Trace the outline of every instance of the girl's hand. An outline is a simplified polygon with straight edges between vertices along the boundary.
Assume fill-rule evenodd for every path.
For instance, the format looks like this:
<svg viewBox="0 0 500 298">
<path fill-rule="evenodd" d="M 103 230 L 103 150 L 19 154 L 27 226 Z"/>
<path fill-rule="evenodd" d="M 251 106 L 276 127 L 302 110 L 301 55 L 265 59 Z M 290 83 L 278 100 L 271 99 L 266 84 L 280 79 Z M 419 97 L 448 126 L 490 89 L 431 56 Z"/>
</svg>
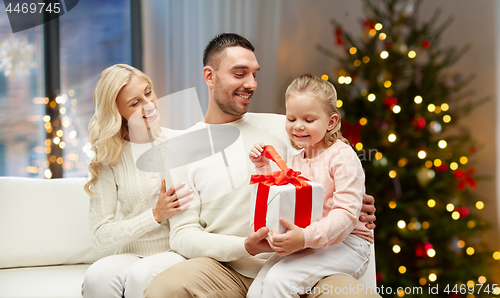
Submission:
<svg viewBox="0 0 500 298">
<path fill-rule="evenodd" d="M 264 149 L 265 144 L 261 142 L 262 143 L 256 143 L 251 149 L 249 155 L 250 160 L 254 163 L 255 167 L 258 168 L 263 167 L 269 164 L 269 159 L 263 156 L 262 153 Z"/>
<path fill-rule="evenodd" d="M 184 182 L 180 183 L 169 188 L 167 192 L 165 180 L 161 179 L 161 189 L 157 205 L 153 210 L 153 215 L 156 221 L 159 223 L 188 208 L 190 204 L 186 202 L 193 200 L 194 196 L 190 195 L 193 191 L 192 189 L 185 190 L 178 192 L 176 191 L 181 188 L 186 184 Z"/>
<path fill-rule="evenodd" d="M 285 219 L 280 217 L 280 222 L 288 229 L 286 233 L 280 234 L 273 230 L 268 234 L 269 238 L 268 241 L 271 247 L 277 254 L 281 256 L 285 256 L 295 252 L 303 249 L 305 244 L 305 240 L 303 230 L 289 221 Z"/>
</svg>

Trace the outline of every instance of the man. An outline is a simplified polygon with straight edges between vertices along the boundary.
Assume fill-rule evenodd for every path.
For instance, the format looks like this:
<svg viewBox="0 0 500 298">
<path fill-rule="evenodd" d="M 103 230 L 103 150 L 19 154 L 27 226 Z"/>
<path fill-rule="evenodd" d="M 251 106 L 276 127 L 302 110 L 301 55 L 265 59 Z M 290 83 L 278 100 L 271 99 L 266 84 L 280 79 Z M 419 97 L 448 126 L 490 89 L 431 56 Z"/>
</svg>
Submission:
<svg viewBox="0 0 500 298">
<path fill-rule="evenodd" d="M 255 48 L 247 39 L 235 34 L 221 34 L 213 39 L 206 47 L 203 60 L 204 65 L 203 76 L 209 90 L 209 101 L 208 108 L 204 121 L 194 126 L 190 131 L 205 129 L 215 132 L 222 127 L 236 127 L 239 131 L 239 135 L 234 143 L 219 153 L 214 154 L 210 157 L 187 166 L 183 169 L 185 176 L 180 180 L 185 180 L 187 185 L 194 189 L 194 198 L 189 208 L 180 216 L 175 216 L 170 219 L 171 230 L 170 241 L 172 249 L 189 259 L 168 269 L 156 277 L 145 292 L 145 297 L 245 297 L 249 286 L 269 255 L 264 253 L 274 252 L 265 239 L 268 232 L 267 228 L 262 228 L 256 232 L 252 232 L 249 226 L 250 208 L 250 189 L 248 185 L 249 177 L 254 170 L 247 155 L 253 144 L 259 142 L 273 145 L 284 158 L 294 153 L 284 129 L 285 117 L 281 115 L 247 113 L 250 101 L 257 87 L 256 77 L 260 68 L 253 52 Z M 356 285 L 358 282 L 350 276 L 336 275 L 324 279 L 316 285 Z M 369 205 L 364 205 L 363 210 L 369 214 L 362 216 L 361 221 L 368 222 L 367 227 L 374 229 L 374 214 L 373 197 L 367 197 Z M 334 297 L 318 293 L 306 297 Z M 225 169 L 219 165 L 227 165 Z"/>
</svg>

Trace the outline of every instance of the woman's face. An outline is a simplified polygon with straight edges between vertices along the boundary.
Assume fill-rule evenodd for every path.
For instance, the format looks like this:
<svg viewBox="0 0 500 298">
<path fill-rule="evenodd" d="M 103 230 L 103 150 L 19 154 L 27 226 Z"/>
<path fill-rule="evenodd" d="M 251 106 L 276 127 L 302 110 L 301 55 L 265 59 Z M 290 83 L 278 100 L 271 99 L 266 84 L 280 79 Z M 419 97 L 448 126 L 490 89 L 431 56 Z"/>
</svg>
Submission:
<svg viewBox="0 0 500 298">
<path fill-rule="evenodd" d="M 133 74 L 128 84 L 123 87 L 118 94 L 116 101 L 120 114 L 129 122 L 129 130 L 131 126 L 136 127 L 148 128 L 158 125 L 160 119 L 157 107 L 157 97 L 151 86 L 146 79 Z"/>
</svg>

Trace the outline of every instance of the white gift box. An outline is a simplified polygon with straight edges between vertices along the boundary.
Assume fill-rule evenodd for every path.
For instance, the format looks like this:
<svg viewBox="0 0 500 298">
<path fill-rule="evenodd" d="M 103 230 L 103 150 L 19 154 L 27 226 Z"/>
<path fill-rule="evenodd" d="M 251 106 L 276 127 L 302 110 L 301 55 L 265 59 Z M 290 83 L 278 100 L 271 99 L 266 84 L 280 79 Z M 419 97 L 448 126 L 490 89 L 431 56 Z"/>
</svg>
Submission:
<svg viewBox="0 0 500 298">
<path fill-rule="evenodd" d="M 261 187 L 268 188 L 261 183 L 251 184 L 251 200 L 252 208 L 251 227 L 255 232 L 259 227 L 255 230 L 254 223 L 256 213 L 261 216 L 265 215 L 265 226 L 270 230 L 274 230 L 273 229 L 279 233 L 285 233 L 288 229 L 279 222 L 279 218 L 282 217 L 293 223 L 296 223 L 295 219 L 296 201 L 296 187 L 290 183 L 283 185 L 276 185 L 270 186 L 267 201 L 267 210 L 257 210 L 257 198 L 258 188 Z M 307 225 L 322 218 L 323 210 L 324 189 L 323 185 L 309 181 L 307 181 L 312 187 L 312 205 L 311 214 L 305 214 L 306 217 L 311 217 Z M 306 198 L 298 198 L 301 199 L 308 199 Z"/>
</svg>

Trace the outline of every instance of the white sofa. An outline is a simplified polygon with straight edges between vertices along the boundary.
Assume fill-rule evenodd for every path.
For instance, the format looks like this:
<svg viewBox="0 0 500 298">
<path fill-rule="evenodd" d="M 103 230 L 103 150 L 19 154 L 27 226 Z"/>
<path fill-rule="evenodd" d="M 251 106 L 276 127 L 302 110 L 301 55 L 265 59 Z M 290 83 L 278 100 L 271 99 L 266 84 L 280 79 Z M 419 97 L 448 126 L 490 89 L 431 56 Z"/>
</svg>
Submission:
<svg viewBox="0 0 500 298">
<path fill-rule="evenodd" d="M 83 190 L 84 178 L 51 179 L 53 180 L 7 177 L 0 177 L 0 298 L 18 298 L 39 297 L 64 298 L 81 297 L 81 286 L 85 272 L 89 265 L 100 258 L 112 254 L 112 251 L 104 252 L 97 252 L 92 246 L 88 224 L 88 196 Z"/>
<path fill-rule="evenodd" d="M 80 290 L 84 275 L 89 265 L 98 259 L 111 254 L 112 251 L 98 252 L 92 247 L 88 223 L 88 196 L 83 190 L 85 178 L 68 178 L 51 180 L 9 177 L 0 177 L 0 298 L 24 298 L 37 297 L 64 298 L 81 297 Z M 374 255 L 373 250 L 368 272 L 360 280 L 374 289 L 376 285 Z"/>
</svg>

